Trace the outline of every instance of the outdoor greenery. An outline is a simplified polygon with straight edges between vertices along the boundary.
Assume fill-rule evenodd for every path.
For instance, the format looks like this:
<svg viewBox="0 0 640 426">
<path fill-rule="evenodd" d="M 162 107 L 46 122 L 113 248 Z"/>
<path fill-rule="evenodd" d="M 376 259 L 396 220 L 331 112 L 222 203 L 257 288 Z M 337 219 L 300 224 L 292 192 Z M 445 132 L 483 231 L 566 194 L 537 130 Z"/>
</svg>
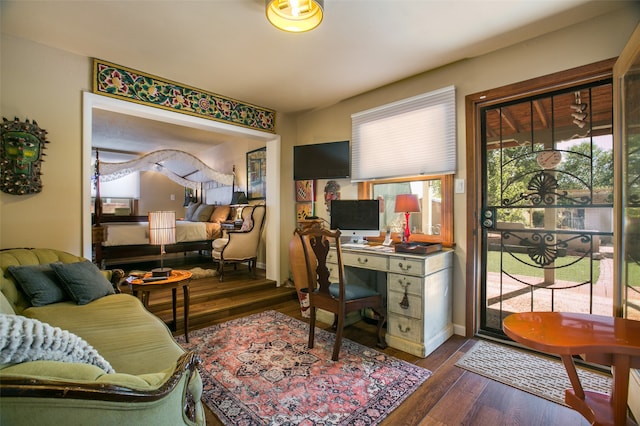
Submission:
<svg viewBox="0 0 640 426">
<path fill-rule="evenodd" d="M 487 271 L 500 273 L 500 258 L 502 253 L 502 269 L 512 275 L 528 276 L 535 278 L 544 278 L 544 270 L 526 265 L 525 263 L 533 263 L 527 254 L 519 253 L 510 254 L 497 251 L 488 251 Z M 559 267 L 576 261 L 579 258 L 575 256 L 565 256 L 557 259 L 556 266 L 556 280 L 569 281 L 580 283 L 588 281 L 590 279 L 588 267 L 584 267 L 584 262 L 590 261 L 587 259 L 579 262 L 575 265 L 566 267 Z M 593 261 L 593 282 L 596 283 L 600 274 L 600 261 Z"/>
</svg>

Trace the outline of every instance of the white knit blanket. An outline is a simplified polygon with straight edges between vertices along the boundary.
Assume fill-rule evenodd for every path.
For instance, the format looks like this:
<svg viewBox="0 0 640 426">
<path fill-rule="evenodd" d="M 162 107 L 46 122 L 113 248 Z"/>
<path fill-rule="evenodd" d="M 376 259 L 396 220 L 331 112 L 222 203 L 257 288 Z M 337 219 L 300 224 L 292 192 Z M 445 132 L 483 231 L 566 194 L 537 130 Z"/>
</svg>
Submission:
<svg viewBox="0 0 640 426">
<path fill-rule="evenodd" d="M 44 360 L 91 364 L 96 366 L 109 373 L 115 372 L 111 365 L 90 345 L 83 339 L 68 331 L 34 319 L 18 315 L 0 314 L 0 364 L 11 364 L 29 361 Z"/>
</svg>

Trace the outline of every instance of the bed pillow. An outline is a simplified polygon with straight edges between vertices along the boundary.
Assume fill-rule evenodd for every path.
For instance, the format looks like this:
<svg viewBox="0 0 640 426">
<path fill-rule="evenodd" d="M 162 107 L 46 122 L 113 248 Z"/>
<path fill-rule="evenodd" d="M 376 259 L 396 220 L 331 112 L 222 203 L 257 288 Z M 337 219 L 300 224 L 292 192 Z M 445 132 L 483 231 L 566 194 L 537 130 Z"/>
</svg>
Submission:
<svg viewBox="0 0 640 426">
<path fill-rule="evenodd" d="M 12 265 L 7 268 L 10 273 L 27 296 L 32 306 L 38 307 L 69 300 L 69 298 L 61 286 L 58 278 L 55 272 L 52 268 L 52 264 L 41 264 L 37 265 L 22 265 L 20 266 Z"/>
<path fill-rule="evenodd" d="M 114 290 L 111 284 L 95 265 L 91 262 L 87 260 L 82 262 L 52 264 L 51 266 L 60 280 L 61 285 L 73 300 L 80 306 L 107 295 L 114 294 Z"/>
<path fill-rule="evenodd" d="M 231 209 L 229 205 L 219 205 L 221 206 L 216 206 L 210 217 L 209 221 L 213 223 L 220 223 L 226 221 L 229 215 Z"/>
<path fill-rule="evenodd" d="M 197 209 L 193 215 L 190 221 L 197 222 L 205 222 L 209 221 L 211 215 L 215 207 L 214 205 L 201 204 Z"/>
<path fill-rule="evenodd" d="M 200 205 L 200 203 L 191 203 L 186 209 L 185 216 L 185 220 L 187 221 L 191 221 L 195 212 L 198 208 Z"/>
<path fill-rule="evenodd" d="M 0 364 L 12 364 L 32 361 L 45 360 L 80 363 L 95 365 L 108 373 L 115 373 L 110 363 L 106 360 L 90 345 L 83 339 L 70 332 L 32 318 L 16 315 L 0 314 Z"/>
</svg>

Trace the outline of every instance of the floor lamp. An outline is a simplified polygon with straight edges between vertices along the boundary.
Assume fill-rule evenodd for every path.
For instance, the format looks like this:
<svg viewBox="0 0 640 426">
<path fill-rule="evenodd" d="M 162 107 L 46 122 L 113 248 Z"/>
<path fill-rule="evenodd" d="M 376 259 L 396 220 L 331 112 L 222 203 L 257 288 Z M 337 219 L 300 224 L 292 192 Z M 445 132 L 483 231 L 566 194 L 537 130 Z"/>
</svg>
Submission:
<svg viewBox="0 0 640 426">
<path fill-rule="evenodd" d="M 420 212 L 420 207 L 419 202 L 417 196 L 413 194 L 400 194 L 396 196 L 395 213 L 405 213 L 405 226 L 402 240 L 405 242 L 409 242 L 410 233 L 410 229 L 409 220 L 411 212 Z"/>
<path fill-rule="evenodd" d="M 160 245 L 161 250 L 160 255 L 161 264 L 160 268 L 156 268 L 151 271 L 153 277 L 169 277 L 171 273 L 171 268 L 164 268 L 163 259 L 165 253 L 165 244 L 173 244 L 176 242 L 175 231 L 176 227 L 175 222 L 175 211 L 157 211 L 155 212 L 149 212 L 148 216 L 149 230 L 149 241 L 151 245 Z"/>
</svg>

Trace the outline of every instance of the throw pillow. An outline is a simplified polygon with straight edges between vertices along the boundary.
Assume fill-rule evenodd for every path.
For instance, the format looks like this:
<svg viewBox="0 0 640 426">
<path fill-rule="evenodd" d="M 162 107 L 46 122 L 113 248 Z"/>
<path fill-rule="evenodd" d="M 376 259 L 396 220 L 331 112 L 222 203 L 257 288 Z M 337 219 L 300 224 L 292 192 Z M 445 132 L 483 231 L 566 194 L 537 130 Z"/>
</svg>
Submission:
<svg viewBox="0 0 640 426">
<path fill-rule="evenodd" d="M 197 209 L 193 215 L 191 221 L 196 222 L 196 221 L 201 222 L 205 222 L 209 221 L 211 215 L 215 207 L 214 205 L 201 204 Z"/>
<path fill-rule="evenodd" d="M 0 314 L 0 364 L 11 364 L 31 361 L 46 360 L 82 363 L 95 365 L 108 373 L 116 373 L 109 362 L 105 359 L 90 345 L 83 339 L 72 333 L 38 320 L 17 315 Z"/>
<path fill-rule="evenodd" d="M 228 205 L 218 205 L 220 206 L 216 206 L 213 212 L 210 217 L 209 221 L 213 223 L 220 223 L 226 220 L 229 216 L 230 210 L 230 206 Z"/>
<path fill-rule="evenodd" d="M 240 231 L 243 232 L 247 232 L 251 230 L 253 226 L 253 222 L 251 218 L 251 216 L 247 216 L 244 221 L 241 227 Z"/>
<path fill-rule="evenodd" d="M 192 221 L 193 216 L 195 212 L 200 205 L 200 203 L 192 203 L 186 208 L 185 217 L 185 221 Z"/>
<path fill-rule="evenodd" d="M 29 299 L 32 306 L 42 306 L 67 300 L 70 300 L 60 285 L 56 274 L 52 268 L 51 264 L 40 264 L 38 265 L 23 265 L 19 266 L 13 265 L 7 268 Z"/>
<path fill-rule="evenodd" d="M 77 304 L 83 305 L 102 297 L 110 294 L 114 294 L 114 290 L 111 284 L 96 266 L 88 260 L 81 262 L 52 264 L 52 267 L 60 280 L 62 286 L 65 290 Z"/>
</svg>

